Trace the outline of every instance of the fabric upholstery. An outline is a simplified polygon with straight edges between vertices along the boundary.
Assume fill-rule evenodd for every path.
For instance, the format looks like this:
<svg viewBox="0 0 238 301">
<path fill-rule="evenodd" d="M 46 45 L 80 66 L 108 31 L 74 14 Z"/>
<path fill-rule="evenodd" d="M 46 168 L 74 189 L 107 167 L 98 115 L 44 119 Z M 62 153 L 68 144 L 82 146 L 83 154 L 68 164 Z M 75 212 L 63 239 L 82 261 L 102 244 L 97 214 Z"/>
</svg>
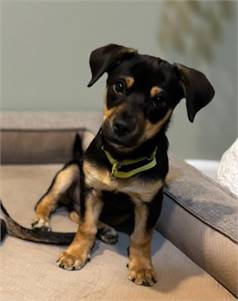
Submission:
<svg viewBox="0 0 238 301">
<path fill-rule="evenodd" d="M 102 112 L 5 112 L 0 114 L 0 126 L 2 130 L 34 130 L 63 129 L 70 129 L 87 128 L 95 132 L 98 130 L 100 123 L 102 119 Z"/>
<path fill-rule="evenodd" d="M 127 261 L 126 248 L 128 244 L 128 237 L 122 233 L 118 243 L 114 246 L 109 246 L 97 241 L 91 262 L 85 266 L 82 270 L 69 272 L 58 268 L 55 262 L 58 255 L 63 249 L 62 247 L 41 245 L 19 240 L 15 238 L 8 237 L 0 249 L 1 276 L 0 280 L 1 286 L 0 296 L 1 300 L 14 301 L 69 300 L 73 301 L 84 300 L 171 300 L 192 300 L 196 301 L 207 300 L 221 301 L 236 300 L 227 290 L 212 277 L 194 263 L 170 242 L 157 232 L 153 240 L 153 261 L 159 276 L 159 282 L 153 287 L 139 287 L 127 280 L 127 270 L 126 265 Z M 35 203 L 48 187 L 49 183 L 60 166 L 56 165 L 6 165 L 1 167 L 1 197 L 12 216 L 18 221 L 26 226 L 30 224 L 33 214 L 33 207 Z M 61 210 L 53 218 L 53 229 L 61 231 L 76 230 L 76 225 L 69 221 L 65 212 Z"/>
<path fill-rule="evenodd" d="M 170 171 L 167 180 L 167 185 L 165 189 L 165 197 L 162 217 L 159 221 L 158 228 L 164 236 L 170 240 L 193 260 L 219 281 L 234 294 L 238 296 L 238 243 L 237 229 L 238 219 L 238 198 L 210 178 L 204 176 L 194 168 L 170 155 Z"/>
<path fill-rule="evenodd" d="M 175 198 L 177 202 L 192 214 L 193 214 L 212 227 L 221 232 L 232 240 L 237 243 L 238 239 L 237 225 L 238 219 L 238 198 L 216 182 L 211 178 L 204 176 L 196 169 L 182 161 L 177 159 L 170 153 L 170 172 L 167 178 L 167 187 L 165 190 L 171 197 Z"/>
<path fill-rule="evenodd" d="M 2 164 L 38 164 L 65 163 L 72 159 L 72 146 L 77 132 L 84 133 L 86 128 L 91 130 L 85 131 L 89 134 L 98 130 L 102 116 L 102 114 L 94 112 L 61 112 L 63 113 L 57 112 L 23 112 L 19 113 L 13 112 L 6 112 L 0 115 L 1 141 L 1 160 Z"/>
<path fill-rule="evenodd" d="M 165 195 L 164 198 L 162 213 L 157 226 L 158 231 L 160 232 L 169 240 L 187 255 L 191 259 L 221 283 L 234 294 L 238 296 L 238 273 L 237 269 L 238 265 L 238 246 L 236 243 L 220 232 L 206 224 L 188 211 L 173 199 Z"/>
<path fill-rule="evenodd" d="M 1 134 L 1 158 L 2 164 L 47 164 L 66 163 L 72 159 L 73 155 L 73 146 L 75 139 L 77 133 L 84 137 L 92 136 L 92 132 L 89 131 L 82 128 L 83 129 L 75 129 L 49 130 L 51 129 L 37 130 L 3 130 Z"/>
</svg>

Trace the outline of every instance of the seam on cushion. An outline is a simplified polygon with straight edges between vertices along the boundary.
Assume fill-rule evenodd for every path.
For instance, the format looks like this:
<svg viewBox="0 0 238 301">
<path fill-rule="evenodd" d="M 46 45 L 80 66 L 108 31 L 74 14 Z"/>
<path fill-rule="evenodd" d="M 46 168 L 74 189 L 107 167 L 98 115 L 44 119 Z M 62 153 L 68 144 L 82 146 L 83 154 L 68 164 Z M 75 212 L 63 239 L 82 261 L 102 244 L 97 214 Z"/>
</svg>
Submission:
<svg viewBox="0 0 238 301">
<path fill-rule="evenodd" d="M 191 166 L 193 170 L 195 172 L 201 177 L 205 180 L 209 182 L 210 184 L 214 185 L 219 189 L 223 191 L 223 192 L 228 194 L 233 198 L 238 199 L 238 197 L 234 194 L 227 188 L 223 186 L 215 180 L 208 176 L 204 174 L 200 171 L 195 168 L 196 167 Z M 186 161 L 185 164 L 187 164 Z M 188 163 L 189 167 L 190 167 L 190 166 Z"/>
<path fill-rule="evenodd" d="M 236 244 L 238 244 L 238 241 L 230 235 L 226 233 L 221 229 L 218 228 L 220 227 L 216 227 L 214 226 L 201 216 L 196 213 L 191 209 L 186 207 L 177 200 L 171 193 L 167 191 L 163 191 L 163 194 L 170 198 L 171 199 L 177 204 L 181 207 L 186 211 L 193 215 L 196 218 L 204 223 L 210 227 L 214 230 L 225 236 L 229 239 Z"/>
<path fill-rule="evenodd" d="M 0 129 L 0 132 L 31 132 L 62 132 L 77 131 L 81 131 L 85 132 L 86 131 L 91 133 L 94 134 L 93 130 L 91 130 L 85 127 L 81 127 L 83 128 L 56 128 L 42 129 L 44 128 L 38 129 L 39 128 L 33 129 L 13 129 L 15 128 L 9 129 Z"/>
<path fill-rule="evenodd" d="M 205 179 L 203 180 L 206 180 L 212 184 L 214 185 L 225 193 L 229 194 L 231 197 L 237 199 L 238 202 L 238 197 L 227 188 L 223 186 L 218 182 L 210 177 L 204 174 L 195 168 L 193 167 L 197 173 Z"/>
<path fill-rule="evenodd" d="M 181 164 L 185 165 L 185 167 L 189 169 L 193 172 L 197 174 L 198 176 L 203 178 L 203 179 L 207 181 L 211 184 L 215 185 L 218 189 L 222 190 L 223 192 L 228 194 L 233 198 L 238 200 L 238 197 L 227 188 L 223 186 L 219 183 L 210 177 L 202 173 L 202 172 L 191 165 L 182 160 L 177 159 L 171 152 L 170 155 L 172 155 L 172 160 Z M 172 162 L 171 165 L 172 166 L 173 166 Z"/>
</svg>

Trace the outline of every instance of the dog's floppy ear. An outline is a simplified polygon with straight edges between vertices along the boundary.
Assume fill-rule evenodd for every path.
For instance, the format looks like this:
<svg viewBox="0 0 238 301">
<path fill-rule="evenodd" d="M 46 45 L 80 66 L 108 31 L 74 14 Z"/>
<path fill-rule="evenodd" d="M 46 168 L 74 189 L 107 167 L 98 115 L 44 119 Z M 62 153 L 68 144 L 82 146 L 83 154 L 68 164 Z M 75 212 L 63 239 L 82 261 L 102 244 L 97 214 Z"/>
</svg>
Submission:
<svg viewBox="0 0 238 301">
<path fill-rule="evenodd" d="M 136 53 L 137 53 L 137 50 L 114 44 L 108 44 L 108 45 L 98 48 L 91 52 L 90 59 L 89 61 L 92 75 L 92 77 L 88 85 L 88 87 L 90 87 L 106 72 L 111 68 L 122 61 L 123 59 L 127 58 Z"/>
<path fill-rule="evenodd" d="M 199 71 L 185 66 L 180 64 L 175 64 L 179 74 L 180 82 L 182 86 L 184 92 L 184 96 L 186 99 L 186 104 L 188 117 L 190 122 L 193 122 L 196 114 L 201 109 L 209 103 L 213 99 L 215 92 L 213 87 L 204 74 Z"/>
</svg>

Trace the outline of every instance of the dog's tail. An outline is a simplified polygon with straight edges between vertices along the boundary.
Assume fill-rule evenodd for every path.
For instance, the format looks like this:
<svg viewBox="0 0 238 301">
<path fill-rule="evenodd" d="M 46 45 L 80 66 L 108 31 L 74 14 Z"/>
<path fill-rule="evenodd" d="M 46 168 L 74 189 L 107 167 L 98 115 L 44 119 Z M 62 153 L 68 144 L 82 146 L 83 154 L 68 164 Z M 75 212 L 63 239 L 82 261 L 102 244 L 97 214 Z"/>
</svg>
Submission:
<svg viewBox="0 0 238 301">
<path fill-rule="evenodd" d="M 0 219 L 1 227 L 1 241 L 3 241 L 7 233 L 8 235 L 24 240 L 39 243 L 59 245 L 67 245 L 71 243 L 75 235 L 75 233 L 52 232 L 42 231 L 40 229 L 35 230 L 26 228 L 22 226 L 16 222 L 12 219 L 3 205 L 1 201 L 0 202 L 0 207 L 3 218 Z"/>
<path fill-rule="evenodd" d="M 86 150 L 93 139 L 95 135 L 94 134 L 94 133 L 87 129 L 82 129 L 80 133 L 76 133 L 73 146 L 73 159 L 77 161 L 82 161 L 83 155 Z"/>
<path fill-rule="evenodd" d="M 78 132 L 75 137 L 74 143 L 73 146 L 73 159 L 77 161 L 80 161 L 81 162 L 84 152 L 82 144 L 82 138 Z"/>
</svg>

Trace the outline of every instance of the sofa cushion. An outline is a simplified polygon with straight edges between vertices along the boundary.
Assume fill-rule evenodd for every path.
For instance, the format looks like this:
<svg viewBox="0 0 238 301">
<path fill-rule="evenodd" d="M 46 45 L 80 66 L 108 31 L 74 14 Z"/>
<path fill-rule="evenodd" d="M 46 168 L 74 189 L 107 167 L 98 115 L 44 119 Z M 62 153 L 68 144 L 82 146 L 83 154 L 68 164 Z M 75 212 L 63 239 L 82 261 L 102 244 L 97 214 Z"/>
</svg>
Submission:
<svg viewBox="0 0 238 301">
<path fill-rule="evenodd" d="M 128 245 L 128 237 L 121 233 L 119 241 L 114 247 L 97 242 L 93 252 L 93 259 L 82 270 L 71 272 L 60 269 L 56 266 L 55 261 L 58 255 L 63 249 L 62 247 L 41 245 L 23 241 L 8 236 L 0 249 L 1 275 L 1 299 L 10 301 L 31 300 L 37 301 L 45 300 L 52 301 L 57 299 L 74 301 L 79 300 L 188 300 L 207 300 L 222 301 L 235 299 L 223 286 L 193 262 L 170 242 L 157 232 L 154 237 L 153 244 L 153 261 L 159 276 L 159 281 L 154 287 L 139 287 L 127 280 L 127 270 L 126 266 L 127 260 L 126 249 Z M 33 216 L 33 208 L 35 203 L 46 190 L 55 173 L 61 167 L 58 165 L 6 165 L 1 167 L 1 197 L 12 216 L 23 225 L 28 226 Z M 69 221 L 65 212 L 61 210 L 53 216 L 52 225 L 54 230 L 65 231 L 76 230 L 76 225 Z"/>
<path fill-rule="evenodd" d="M 238 239 L 237 230 L 238 218 L 238 199 L 210 178 L 204 176 L 198 171 L 184 162 L 178 160 L 172 155 L 170 155 L 170 172 L 167 181 L 167 186 L 164 191 L 165 196 L 161 218 L 159 220 L 158 228 L 164 236 L 170 240 L 179 248 L 200 266 L 208 272 L 229 289 L 233 294 L 238 295 L 238 274 L 237 270 L 238 262 L 238 247 L 237 243 Z"/>
<path fill-rule="evenodd" d="M 168 180 L 168 186 L 165 190 L 165 199 L 161 216 L 158 227 L 162 234 L 175 244 L 193 260 L 229 289 L 233 294 L 237 294 L 237 264 L 238 260 L 237 241 L 237 213 L 238 201 L 234 196 L 210 179 L 202 175 L 197 171 L 183 162 L 170 155 L 170 174 Z M 84 138 L 85 147 L 92 137 L 91 130 L 96 132 L 100 124 L 101 114 L 89 112 L 61 113 L 35 113 L 29 112 L 27 113 L 5 113 L 1 115 L 2 140 L 1 157 L 3 163 L 19 164 L 26 163 L 44 163 L 48 164 L 66 162 L 72 158 L 72 146 L 76 132 L 81 128 L 80 133 Z M 84 129 L 90 127 L 90 131 Z"/>
</svg>

